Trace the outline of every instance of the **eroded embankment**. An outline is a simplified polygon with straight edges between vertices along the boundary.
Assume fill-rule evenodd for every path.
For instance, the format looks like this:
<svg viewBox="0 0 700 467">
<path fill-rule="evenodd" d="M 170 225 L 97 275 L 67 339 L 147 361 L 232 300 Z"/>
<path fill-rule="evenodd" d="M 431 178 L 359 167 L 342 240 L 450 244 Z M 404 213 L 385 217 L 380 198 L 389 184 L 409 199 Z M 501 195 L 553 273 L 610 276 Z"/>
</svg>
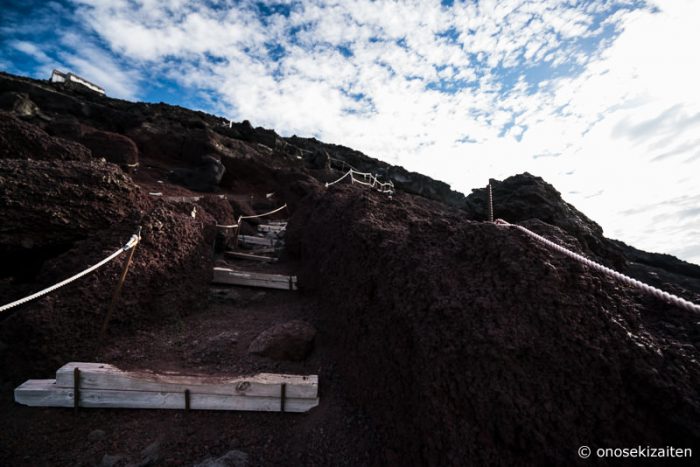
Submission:
<svg viewBox="0 0 700 467">
<path fill-rule="evenodd" d="M 456 464 L 577 463 L 577 447 L 667 446 L 691 447 L 700 440 L 697 349 L 688 343 L 658 339 L 641 317 L 657 305 L 648 299 L 530 241 L 521 233 L 491 224 L 465 221 L 459 213 L 430 202 L 401 194 L 392 199 L 352 187 L 339 187 L 309 200 L 291 221 L 288 246 L 303 259 L 299 283 L 322 300 L 319 314 L 350 398 L 372 415 L 386 447 L 386 461 L 402 463 Z M 576 242 L 570 237 L 561 240 L 575 248 Z M 552 235 L 563 235 L 560 230 L 550 229 Z"/>
<path fill-rule="evenodd" d="M 4 261 L 0 273 L 0 303 L 5 304 L 54 284 L 95 264 L 122 246 L 141 227 L 142 240 L 135 253 L 120 301 L 114 311 L 107 335 L 130 333 L 155 320 L 177 319 L 199 309 L 205 301 L 212 266 L 213 224 L 232 219 L 213 219 L 200 204 L 194 218 L 191 204 L 149 200 L 137 186 L 114 165 L 102 162 L 77 162 L 63 163 L 0 159 L 0 203 L 4 220 L 0 232 L 0 252 L 12 261 Z M 0 381 L 18 384 L 25 379 L 51 373 L 66 362 L 94 359 L 100 343 L 99 332 L 127 255 L 123 255 L 95 272 L 44 297 L 3 313 L 0 322 Z"/>
</svg>

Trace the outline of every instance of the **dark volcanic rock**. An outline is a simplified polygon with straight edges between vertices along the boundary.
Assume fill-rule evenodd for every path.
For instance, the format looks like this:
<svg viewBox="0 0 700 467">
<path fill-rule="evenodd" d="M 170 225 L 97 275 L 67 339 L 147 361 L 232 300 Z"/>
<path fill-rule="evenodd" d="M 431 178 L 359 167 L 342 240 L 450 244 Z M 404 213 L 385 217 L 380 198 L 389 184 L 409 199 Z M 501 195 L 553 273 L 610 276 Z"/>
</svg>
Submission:
<svg viewBox="0 0 700 467">
<path fill-rule="evenodd" d="M 351 186 L 344 186 L 311 200 L 289 223 L 304 223 L 301 245 L 302 270 L 298 278 L 306 291 L 321 297 L 318 326 L 322 328 L 351 399 L 370 413 L 388 453 L 384 461 L 399 464 L 452 465 L 570 465 L 578 462 L 577 446 L 696 445 L 700 440 L 700 374 L 695 317 L 644 295 L 543 247 L 515 229 L 464 220 L 463 213 L 429 201 L 398 194 L 393 201 Z M 577 251 L 584 243 L 564 229 L 532 220 L 528 225 Z M 674 335 L 657 331 L 665 325 L 684 328 Z"/>
<path fill-rule="evenodd" d="M 142 240 L 137 247 L 120 299 L 110 322 L 109 335 L 128 333 L 165 320 L 180 319 L 197 310 L 205 303 L 213 265 L 211 250 L 214 219 L 200 208 L 196 219 L 178 210 L 176 204 L 159 201 L 144 215 L 137 211 L 106 228 L 99 217 L 93 218 L 94 226 L 89 225 L 88 218 L 79 219 L 83 227 L 82 236 L 59 253 L 45 259 L 29 290 L 21 287 L 0 288 L 0 303 L 7 303 L 80 272 L 120 248 L 141 225 Z M 68 361 L 87 361 L 93 359 L 102 320 L 123 266 L 123 258 L 109 263 L 76 283 L 60 289 L 45 297 L 22 306 L 5 318 L 0 327 L 0 339 L 10 345 L 2 355 L 0 378 L 11 380 L 17 384 L 34 374 L 49 374 Z M 119 196 L 119 188 L 114 187 L 115 196 Z"/>
<path fill-rule="evenodd" d="M 576 238 L 580 242 L 584 252 L 589 256 L 595 256 L 598 260 L 618 268 L 623 268 L 625 263 L 622 253 L 618 247 L 604 237 L 602 228 L 573 206 L 562 199 L 560 193 L 542 178 L 526 173 L 509 177 L 503 181 L 491 180 L 495 218 L 501 218 L 511 223 L 518 223 L 525 220 L 538 219 L 548 224 L 557 226 Z M 477 188 L 466 199 L 466 209 L 472 219 L 486 220 L 488 215 L 487 188 Z"/>
<path fill-rule="evenodd" d="M 448 205 L 462 208 L 465 198 L 463 194 L 452 190 L 449 185 L 418 173 L 410 172 L 399 166 L 394 166 L 370 157 L 358 151 L 339 145 L 324 143 L 313 138 L 302 138 L 294 136 L 285 140 L 294 147 L 300 148 L 304 157 L 311 167 L 318 168 L 318 153 L 327 153 L 331 161 L 331 166 L 335 162 L 341 162 L 336 167 L 340 169 L 339 175 L 350 167 L 362 172 L 370 172 L 379 175 L 382 180 L 391 180 L 398 189 L 431 199 L 443 202 Z"/>
<path fill-rule="evenodd" d="M 126 136 L 110 132 L 92 129 L 89 129 L 80 136 L 79 142 L 91 150 L 94 157 L 100 157 L 104 158 L 108 161 L 123 166 L 133 166 L 139 162 L 138 148 L 134 142 Z"/>
<path fill-rule="evenodd" d="M 123 220 L 133 212 L 146 208 L 148 201 L 137 186 L 115 165 L 98 161 L 81 162 L 77 161 L 43 161 L 7 159 L 0 161 L 0 210 L 3 214 L 3 221 L 0 227 L 0 248 L 35 248 L 68 243 L 84 238 L 96 229 L 104 229 Z"/>
<path fill-rule="evenodd" d="M 262 333 L 250 344 L 249 351 L 251 353 L 278 360 L 293 360 L 297 361 L 305 359 L 311 351 L 313 347 L 313 342 L 316 335 L 316 330 L 313 326 L 303 321 L 295 320 L 273 326 Z"/>
<path fill-rule="evenodd" d="M 86 161 L 91 158 L 91 152 L 86 147 L 74 142 L 51 136 L 39 127 L 30 123 L 21 120 L 8 113 L 0 112 L 0 159 L 23 159 L 46 160 L 67 160 Z"/>
<path fill-rule="evenodd" d="M 172 172 L 170 177 L 173 182 L 180 183 L 192 190 L 210 192 L 217 189 L 226 169 L 222 163 L 214 156 L 205 156 L 202 161 L 193 168 L 182 168 L 176 169 Z"/>
<path fill-rule="evenodd" d="M 45 117 L 41 114 L 39 107 L 29 98 L 28 94 L 15 92 L 10 91 L 0 94 L 0 109 L 6 111 L 10 112 L 19 117 L 25 118 L 29 118 L 37 116 Z"/>
<path fill-rule="evenodd" d="M 198 125 L 194 127 L 187 126 L 186 122 L 174 121 L 159 116 L 152 122 L 144 122 L 140 127 L 130 130 L 127 134 L 137 145 L 143 157 L 155 160 L 170 160 L 198 164 L 202 163 L 203 157 L 219 152 L 212 140 L 212 133 Z"/>
</svg>

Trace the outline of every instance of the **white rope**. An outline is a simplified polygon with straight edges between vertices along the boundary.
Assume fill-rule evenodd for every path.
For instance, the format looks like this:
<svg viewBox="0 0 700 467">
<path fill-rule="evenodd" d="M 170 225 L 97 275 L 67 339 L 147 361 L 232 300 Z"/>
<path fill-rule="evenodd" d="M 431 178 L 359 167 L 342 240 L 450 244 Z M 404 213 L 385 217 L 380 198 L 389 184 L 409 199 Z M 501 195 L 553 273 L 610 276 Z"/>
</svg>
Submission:
<svg viewBox="0 0 700 467">
<path fill-rule="evenodd" d="M 237 228 L 238 226 L 238 224 L 224 225 L 216 224 L 216 227 L 221 228 L 226 228 L 224 229 L 233 228 Z"/>
<path fill-rule="evenodd" d="M 338 179 L 332 182 L 329 182 L 325 183 L 325 187 L 327 188 L 341 181 L 345 178 L 349 176 L 352 176 L 352 169 L 351 169 Z"/>
<path fill-rule="evenodd" d="M 272 211 L 263 214 L 247 216 L 240 216 L 239 219 L 239 223 L 241 219 L 249 219 L 263 217 L 270 215 L 271 215 L 280 211 L 283 209 L 287 208 L 287 204 L 285 203 L 284 205 Z"/>
<path fill-rule="evenodd" d="M 383 193 L 393 194 L 394 190 L 393 182 L 380 182 L 377 177 L 370 173 L 364 173 L 351 169 L 338 179 L 332 182 L 327 182 L 325 185 L 326 188 L 335 184 L 350 176 L 351 183 L 356 183 L 374 188 Z M 354 176 L 359 176 L 363 177 L 365 181 L 358 180 Z"/>
<path fill-rule="evenodd" d="M 529 230 L 523 226 L 511 224 L 501 219 L 497 219 L 495 223 L 501 225 L 517 228 L 541 243 L 574 259 L 584 264 L 609 275 L 629 285 L 636 287 L 649 294 L 655 297 L 691 312 L 700 313 L 700 306 L 682 298 L 649 285 L 595 262 L 581 255 L 571 251 Z"/>
<path fill-rule="evenodd" d="M 45 289 L 26 297 L 0 307 L 0 312 L 2 312 L 35 299 L 49 293 L 74 281 L 94 271 L 123 253 L 136 246 L 140 240 L 140 236 L 138 234 L 134 234 L 124 246 L 109 256 L 98 263 L 75 275 L 65 280 Z"/>
</svg>

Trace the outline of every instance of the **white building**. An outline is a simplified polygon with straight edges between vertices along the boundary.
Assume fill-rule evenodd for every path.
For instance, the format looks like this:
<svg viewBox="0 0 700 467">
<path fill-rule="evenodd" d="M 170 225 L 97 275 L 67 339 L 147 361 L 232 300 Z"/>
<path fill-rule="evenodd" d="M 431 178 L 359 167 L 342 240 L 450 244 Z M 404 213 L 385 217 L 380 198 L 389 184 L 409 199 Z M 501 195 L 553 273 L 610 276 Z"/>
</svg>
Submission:
<svg viewBox="0 0 700 467">
<path fill-rule="evenodd" d="M 49 80 L 50 82 L 61 83 L 78 84 L 83 86 L 101 95 L 105 95 L 105 90 L 99 86 L 96 85 L 70 72 L 64 73 L 58 70 L 54 69 Z"/>
</svg>

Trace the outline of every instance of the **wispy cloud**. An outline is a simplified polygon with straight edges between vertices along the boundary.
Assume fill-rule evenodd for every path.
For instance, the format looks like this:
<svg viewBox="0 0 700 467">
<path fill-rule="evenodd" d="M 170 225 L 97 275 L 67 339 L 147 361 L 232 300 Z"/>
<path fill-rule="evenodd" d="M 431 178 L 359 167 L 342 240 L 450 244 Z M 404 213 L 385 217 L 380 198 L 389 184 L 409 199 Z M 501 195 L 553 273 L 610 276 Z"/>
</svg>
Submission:
<svg viewBox="0 0 700 467">
<path fill-rule="evenodd" d="M 357 148 L 369 154 L 439 178 L 466 192 L 493 177 L 503 177 L 525 170 L 542 175 L 571 196 L 569 200 L 602 224 L 608 233 L 643 248 L 688 254 L 699 241 L 691 232 L 700 230 L 700 215 L 689 208 L 663 203 L 685 194 L 700 195 L 700 187 L 689 174 L 700 173 L 697 133 L 700 129 L 700 66 L 691 46 L 700 42 L 696 20 L 700 15 L 700 3 L 692 0 L 652 1 L 566 0 L 440 1 L 239 1 L 213 2 L 106 0 L 74 0 L 69 8 L 54 5 L 43 11 L 61 17 L 60 42 L 53 50 L 41 36 L 27 35 L 31 21 L 45 28 L 47 15 L 35 14 L 30 21 L 14 14 L 0 31 L 16 45 L 15 50 L 33 58 L 35 67 L 54 58 L 105 85 L 112 94 L 160 99 L 164 88 L 189 96 L 188 104 L 273 128 L 286 135 L 308 135 Z M 670 219 L 653 222 L 648 210 L 684 213 L 684 229 L 678 229 Z M 645 211 L 634 211 L 638 206 L 653 206 Z M 700 256 L 685 257 L 699 263 Z"/>
</svg>

